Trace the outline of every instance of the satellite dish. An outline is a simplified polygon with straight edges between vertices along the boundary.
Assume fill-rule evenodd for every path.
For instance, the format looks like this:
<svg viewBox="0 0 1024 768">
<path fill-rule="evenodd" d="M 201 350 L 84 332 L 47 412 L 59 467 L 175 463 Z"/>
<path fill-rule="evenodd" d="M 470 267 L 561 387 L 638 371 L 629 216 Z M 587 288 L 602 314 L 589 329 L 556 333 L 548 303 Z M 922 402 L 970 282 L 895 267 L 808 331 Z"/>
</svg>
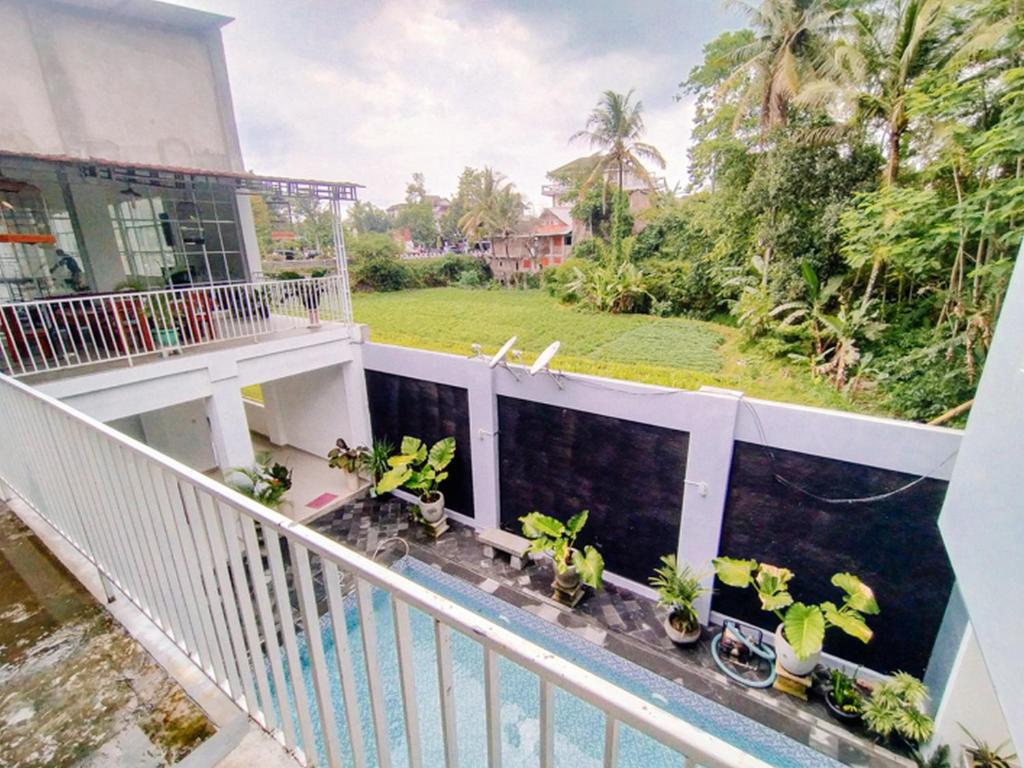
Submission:
<svg viewBox="0 0 1024 768">
<path fill-rule="evenodd" d="M 488 361 L 488 366 L 493 369 L 501 363 L 508 354 L 517 340 L 517 336 L 514 336 L 507 340 L 504 344 L 494 356 Z"/>
<path fill-rule="evenodd" d="M 560 348 L 560 341 L 555 341 L 543 350 L 529 370 L 529 374 L 533 376 L 547 368 L 550 362 Z"/>
</svg>

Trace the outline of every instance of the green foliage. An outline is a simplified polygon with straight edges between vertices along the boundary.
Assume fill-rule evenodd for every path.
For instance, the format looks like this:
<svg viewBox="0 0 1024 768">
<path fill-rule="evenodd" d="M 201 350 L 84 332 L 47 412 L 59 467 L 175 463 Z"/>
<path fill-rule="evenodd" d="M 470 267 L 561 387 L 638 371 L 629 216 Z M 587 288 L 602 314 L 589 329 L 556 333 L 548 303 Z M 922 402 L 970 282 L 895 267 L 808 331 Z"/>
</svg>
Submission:
<svg viewBox="0 0 1024 768">
<path fill-rule="evenodd" d="M 724 325 L 679 318 L 659 318 L 646 315 L 586 312 L 561 304 L 541 291 L 464 291 L 453 287 L 391 293 L 356 293 L 353 298 L 356 320 L 371 325 L 375 341 L 463 355 L 469 353 L 471 343 L 481 343 L 486 353 L 494 353 L 509 336 L 517 335 L 527 363 L 554 338 L 562 342 L 558 363 L 559 369 L 688 389 L 704 384 L 742 390 L 752 397 L 798 402 L 813 406 L 851 409 L 851 404 L 832 388 L 813 381 L 789 361 L 772 359 L 758 349 L 745 346 L 737 330 Z M 869 400 L 858 403 L 859 409 L 872 413 Z"/>
<path fill-rule="evenodd" d="M 914 677 L 904 672 L 897 672 L 891 678 L 876 686 L 863 708 L 864 722 L 872 732 L 884 738 L 897 734 L 913 744 L 920 744 L 929 740 L 932 734 L 934 725 L 931 719 L 923 710 L 928 698 L 928 692 L 926 686 Z"/>
<path fill-rule="evenodd" d="M 271 509 L 277 509 L 292 484 L 292 471 L 284 465 L 276 462 L 272 463 L 272 459 L 269 453 L 257 455 L 255 464 L 250 467 L 238 467 L 230 469 L 225 479 L 230 486 L 244 495 Z"/>
<path fill-rule="evenodd" d="M 972 761 L 972 768 L 1018 768 L 1016 753 L 1008 753 L 1009 741 L 1004 742 L 998 746 L 993 747 L 975 736 L 962 725 L 959 725 L 969 739 L 971 743 L 963 749 Z"/>
<path fill-rule="evenodd" d="M 439 484 L 449 477 L 445 470 L 454 458 L 456 446 L 454 437 L 443 438 L 437 442 L 428 450 L 425 443 L 416 437 L 404 436 L 402 442 L 400 451 L 388 459 L 389 470 L 383 474 L 376 483 L 375 489 L 378 494 L 392 491 L 400 487 L 416 492 L 423 502 L 436 501 Z"/>
<path fill-rule="evenodd" d="M 327 453 L 328 465 L 332 468 L 337 468 L 349 473 L 354 473 L 365 466 L 369 450 L 366 446 L 358 446 L 350 447 L 343 438 L 337 438 L 335 447 Z"/>
<path fill-rule="evenodd" d="M 391 219 L 386 211 L 368 202 L 356 201 L 348 210 L 348 224 L 354 232 L 360 235 L 375 233 L 386 234 L 392 227 Z"/>
<path fill-rule="evenodd" d="M 828 694 L 833 704 L 841 711 L 847 714 L 860 714 L 863 704 L 863 697 L 858 689 L 856 680 L 839 669 L 831 669 L 829 676 L 829 683 Z"/>
<path fill-rule="evenodd" d="M 721 557 L 712 560 L 717 577 L 728 586 L 743 588 L 753 586 L 760 600 L 762 609 L 774 613 L 783 624 L 785 637 L 799 658 L 804 659 L 822 650 L 826 629 L 835 627 L 865 643 L 870 641 L 872 633 L 865 620 L 865 615 L 878 615 L 879 609 L 872 590 L 853 574 L 841 573 L 834 574 L 830 582 L 844 593 L 841 605 L 837 606 L 829 600 L 818 605 L 808 605 L 794 601 L 789 591 L 789 583 L 795 574 L 788 569 L 751 560 Z"/>
<path fill-rule="evenodd" d="M 589 510 L 583 510 L 573 515 L 565 524 L 553 517 L 534 511 L 518 519 L 523 525 L 523 535 L 531 541 L 531 552 L 547 552 L 551 554 L 554 567 L 557 573 L 563 574 L 572 566 L 576 567 L 581 581 L 596 590 L 600 590 L 603 582 L 604 561 L 599 552 L 590 545 L 585 546 L 582 552 L 576 549 L 574 545 L 589 516 Z"/>
<path fill-rule="evenodd" d="M 661 556 L 661 565 L 648 580 L 650 585 L 657 591 L 660 604 L 670 609 L 672 614 L 680 618 L 684 625 L 684 631 L 691 631 L 700 625 L 694 603 L 702 596 L 710 591 L 700 583 L 703 577 L 695 572 L 688 564 L 678 565 L 675 555 Z"/>
<path fill-rule="evenodd" d="M 395 228 L 410 230 L 410 238 L 415 245 L 426 248 L 436 247 L 438 243 L 439 232 L 434 219 L 433 208 L 430 202 L 425 199 L 418 202 L 408 202 L 401 207 L 396 214 L 394 224 Z"/>
<path fill-rule="evenodd" d="M 919 750 L 914 750 L 911 756 L 918 768 L 951 768 L 950 757 L 950 749 L 949 745 L 943 744 L 938 746 L 932 754 L 930 758 L 925 758 Z"/>
</svg>

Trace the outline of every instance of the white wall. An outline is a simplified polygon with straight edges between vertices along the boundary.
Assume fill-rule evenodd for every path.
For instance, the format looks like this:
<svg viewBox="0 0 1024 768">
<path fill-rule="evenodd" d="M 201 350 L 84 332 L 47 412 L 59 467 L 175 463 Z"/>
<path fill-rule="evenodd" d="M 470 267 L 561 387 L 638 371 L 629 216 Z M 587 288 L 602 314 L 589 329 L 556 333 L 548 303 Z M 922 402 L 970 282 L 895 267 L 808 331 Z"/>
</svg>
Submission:
<svg viewBox="0 0 1024 768">
<path fill-rule="evenodd" d="M 268 436 L 275 444 L 290 445 L 315 455 L 324 456 L 332 448 L 339 437 L 353 442 L 351 423 L 347 411 L 345 386 L 341 366 L 333 366 L 302 374 L 265 382 L 260 386 L 263 392 Z"/>
<path fill-rule="evenodd" d="M 91 157 L 223 170 L 242 170 L 216 17 L 197 13 L 178 16 L 194 28 L 132 19 L 118 13 L 102 13 L 41 0 L 0 0 L 0 104 L 0 146 L 6 150 Z"/>
<path fill-rule="evenodd" d="M 939 523 L 979 645 L 1015 742 L 1024 748 L 1024 688 L 1022 684 L 1021 639 L 1024 635 L 1024 601 L 1021 596 L 1020 573 L 1024 540 L 1024 318 L 1024 249 L 1022 245 L 964 434 L 963 444 L 951 481 Z"/>
<path fill-rule="evenodd" d="M 199 471 L 206 471 L 217 468 L 218 464 L 212 448 L 212 436 L 203 401 L 191 401 L 159 410 L 142 413 L 140 417 L 147 445 Z"/>
<path fill-rule="evenodd" d="M 944 479 L 949 477 L 961 437 L 960 431 L 887 419 L 745 398 L 742 393 L 712 388 L 686 391 L 576 374 L 566 375 L 559 384 L 549 375 L 528 376 L 524 368 L 514 365 L 515 374 L 499 367 L 491 370 L 482 360 L 372 343 L 362 345 L 366 368 L 468 389 L 475 519 L 466 521 L 481 527 L 495 527 L 500 519 L 499 509 L 496 396 L 508 396 L 688 432 L 689 444 L 677 555 L 688 563 L 705 564 L 717 555 L 726 500 L 734 439 L 762 443 L 761 430 L 770 446 L 869 466 Z M 609 580 L 623 583 L 643 594 L 650 594 L 649 586 L 628 581 L 611 573 Z M 697 605 L 704 620 L 709 617 L 710 597 L 706 597 Z"/>
<path fill-rule="evenodd" d="M 932 745 L 949 744 L 953 757 L 957 760 L 961 745 L 970 744 L 970 740 L 961 728 L 965 728 L 975 737 L 993 747 L 1010 740 L 1010 734 L 974 632 L 969 628 L 963 639 L 942 701 L 936 713 L 936 727 Z M 1010 746 L 1009 753 L 1017 752 Z"/>
</svg>

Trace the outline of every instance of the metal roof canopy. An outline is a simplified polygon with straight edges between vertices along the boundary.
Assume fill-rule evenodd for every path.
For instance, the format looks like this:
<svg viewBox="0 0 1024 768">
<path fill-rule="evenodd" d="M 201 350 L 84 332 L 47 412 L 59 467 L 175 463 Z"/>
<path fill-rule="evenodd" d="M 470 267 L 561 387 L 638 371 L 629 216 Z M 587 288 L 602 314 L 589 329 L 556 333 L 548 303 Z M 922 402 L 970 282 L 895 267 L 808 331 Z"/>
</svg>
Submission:
<svg viewBox="0 0 1024 768">
<path fill-rule="evenodd" d="M 168 189 L 195 189 L 213 186 L 230 187 L 239 193 L 335 201 L 357 201 L 357 189 L 364 186 L 353 183 L 259 175 L 246 172 L 233 172 L 107 160 L 98 158 L 80 158 L 64 155 L 50 155 L 19 153 L 0 150 L 0 160 L 37 162 L 75 169 L 81 178 Z"/>
</svg>

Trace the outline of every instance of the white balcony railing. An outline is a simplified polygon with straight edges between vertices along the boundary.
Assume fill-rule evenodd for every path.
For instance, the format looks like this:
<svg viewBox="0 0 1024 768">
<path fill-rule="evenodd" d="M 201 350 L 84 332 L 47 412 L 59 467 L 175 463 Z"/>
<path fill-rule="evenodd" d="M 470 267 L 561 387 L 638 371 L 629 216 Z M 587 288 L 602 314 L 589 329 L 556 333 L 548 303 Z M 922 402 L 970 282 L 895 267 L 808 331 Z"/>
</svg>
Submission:
<svg viewBox="0 0 1024 768">
<path fill-rule="evenodd" d="M 342 275 L 320 278 L 211 285 L 142 292 L 125 292 L 92 296 L 73 296 L 33 301 L 0 304 L 0 371 L 16 376 L 77 367 L 107 361 L 125 360 L 130 363 L 145 355 L 173 353 L 193 347 L 231 340 L 273 335 L 324 321 L 351 322 L 348 291 Z"/>
<path fill-rule="evenodd" d="M 616 766 L 621 724 L 635 728 L 679 753 L 679 765 L 767 767 L 765 763 L 601 678 L 339 544 L 307 529 L 10 377 L 0 376 L 0 423 L 5 424 L 5 438 L 0 444 L 0 493 L 8 489 L 33 507 L 96 566 L 113 591 L 137 606 L 208 676 L 257 722 L 303 760 L 331 766 L 350 765 L 424 765 L 419 712 L 440 711 L 444 765 L 457 765 L 455 700 L 460 689 L 452 683 L 451 634 L 456 631 L 483 648 L 485 692 L 478 749 L 492 768 L 502 764 L 500 657 L 532 672 L 539 678 L 539 766 L 551 767 L 556 726 L 553 711 L 557 688 L 604 712 L 605 731 L 594 735 L 606 767 Z M 416 685 L 409 609 L 421 611 L 433 620 L 438 686 L 429 692 Z M 399 754 L 389 735 L 386 690 L 381 683 L 381 651 L 397 660 L 405 746 Z M 372 605 L 371 587 L 386 592 L 395 628 L 395 647 L 383 649 Z M 328 626 L 333 630 L 334 652 L 327 654 L 319 631 L 305 632 L 311 687 L 304 683 L 296 627 L 296 610 L 306 628 Z M 361 640 L 347 641 L 345 586 L 354 591 Z M 369 701 L 357 701 L 353 663 L 365 665 Z M 329 684 L 340 679 L 342 706 L 336 708 Z M 467 727 L 459 741 L 476 731 Z"/>
</svg>

